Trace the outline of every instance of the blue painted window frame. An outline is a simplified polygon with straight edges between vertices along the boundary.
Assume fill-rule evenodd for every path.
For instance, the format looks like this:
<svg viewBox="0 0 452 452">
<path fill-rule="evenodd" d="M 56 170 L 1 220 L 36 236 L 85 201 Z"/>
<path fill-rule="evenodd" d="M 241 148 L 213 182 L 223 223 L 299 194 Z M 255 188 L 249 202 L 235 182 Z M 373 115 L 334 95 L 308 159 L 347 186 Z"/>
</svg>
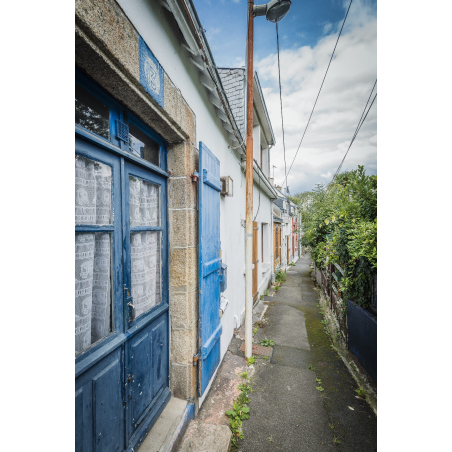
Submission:
<svg viewBox="0 0 452 452">
<path fill-rule="evenodd" d="M 156 305 L 149 311 L 141 315 L 129 323 L 128 314 L 124 317 L 126 329 L 132 329 L 141 327 L 150 322 L 155 318 L 154 311 L 157 311 L 160 306 L 169 306 L 169 299 L 168 268 L 166 264 L 169 259 L 169 253 L 168 234 L 164 232 L 168 230 L 168 211 L 166 202 L 167 196 L 167 187 L 166 180 L 157 174 L 153 174 L 131 162 L 124 162 L 123 178 L 125 185 L 124 207 L 123 224 L 122 229 L 124 233 L 124 243 L 128 253 L 123 253 L 124 277 L 124 283 L 130 290 L 131 286 L 131 266 L 130 243 L 130 236 L 131 232 L 161 231 L 161 267 L 162 298 L 160 303 Z M 129 175 L 133 176 L 159 186 L 160 188 L 160 198 L 159 202 L 160 210 L 160 226 L 139 226 L 131 227 L 129 213 Z"/>
<path fill-rule="evenodd" d="M 88 142 L 76 140 L 76 154 L 107 165 L 112 168 L 112 203 L 114 214 L 113 225 L 83 225 L 75 226 L 75 233 L 100 232 L 107 232 L 111 233 L 112 245 L 112 275 L 113 279 L 112 296 L 111 300 L 113 307 L 112 313 L 113 317 L 112 330 L 108 335 L 89 347 L 76 357 L 76 366 L 80 361 L 92 360 L 100 349 L 106 346 L 123 332 L 122 321 L 122 310 L 119 302 L 122 298 L 122 280 L 123 276 L 122 265 L 120 258 L 121 254 L 122 232 L 121 216 L 115 208 L 121 205 L 120 159 L 103 150 L 99 149 Z"/>
<path fill-rule="evenodd" d="M 112 268 L 113 280 L 113 331 L 77 356 L 75 360 L 75 374 L 76 378 L 124 342 L 144 326 L 169 309 L 169 272 L 168 268 L 169 256 L 168 200 L 167 181 L 167 143 L 162 137 L 145 124 L 140 119 L 107 93 L 95 82 L 76 67 L 75 82 L 80 86 L 106 104 L 110 110 L 110 141 L 75 123 L 76 154 L 104 163 L 112 167 L 113 183 L 114 226 L 77 226 L 75 232 L 112 232 L 113 246 Z M 124 293 L 124 284 L 130 281 L 130 235 L 128 198 L 129 198 L 127 171 L 140 178 L 161 186 L 160 201 L 161 227 L 157 228 L 147 227 L 142 230 L 162 230 L 161 267 L 162 301 L 132 322 L 128 322 L 126 300 Z M 160 167 L 130 153 L 128 149 L 128 144 L 116 138 L 115 130 L 117 118 L 126 124 L 132 123 L 160 145 Z M 122 250 L 126 240 L 127 251 Z M 121 273 L 116 274 L 119 268 Z M 127 169 L 130 165 L 131 171 Z"/>
<path fill-rule="evenodd" d="M 99 144 L 118 154 L 128 158 L 139 164 L 168 177 L 167 170 L 167 143 L 163 138 L 144 123 L 135 115 L 129 110 L 107 93 L 95 82 L 85 74 L 80 69 L 76 68 L 75 75 L 75 83 L 96 97 L 108 106 L 110 110 L 110 141 L 104 138 L 79 125 L 75 125 L 76 134 L 82 137 L 96 141 Z M 131 123 L 159 144 L 160 148 L 160 166 L 155 165 L 143 159 L 133 155 L 128 150 L 128 144 L 116 138 L 116 120 L 118 119 L 128 125 Z"/>
</svg>

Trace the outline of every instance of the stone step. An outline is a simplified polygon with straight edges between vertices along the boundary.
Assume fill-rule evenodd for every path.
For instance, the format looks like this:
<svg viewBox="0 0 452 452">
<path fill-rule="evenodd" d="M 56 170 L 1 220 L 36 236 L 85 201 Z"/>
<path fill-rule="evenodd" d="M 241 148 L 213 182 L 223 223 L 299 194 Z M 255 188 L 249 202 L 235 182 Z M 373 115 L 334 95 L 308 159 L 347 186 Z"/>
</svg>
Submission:
<svg viewBox="0 0 452 452">
<path fill-rule="evenodd" d="M 188 424 L 188 421 L 193 418 L 194 412 L 194 408 L 192 404 L 187 404 L 187 400 L 183 400 L 172 397 L 159 417 L 149 433 L 139 448 L 137 452 L 175 452 L 175 447 L 181 438 Z"/>
<path fill-rule="evenodd" d="M 189 425 L 184 435 L 179 452 L 229 452 L 231 444 L 232 433 L 228 426 L 220 424 L 216 425 L 203 422 L 198 420 L 193 420 Z"/>
</svg>

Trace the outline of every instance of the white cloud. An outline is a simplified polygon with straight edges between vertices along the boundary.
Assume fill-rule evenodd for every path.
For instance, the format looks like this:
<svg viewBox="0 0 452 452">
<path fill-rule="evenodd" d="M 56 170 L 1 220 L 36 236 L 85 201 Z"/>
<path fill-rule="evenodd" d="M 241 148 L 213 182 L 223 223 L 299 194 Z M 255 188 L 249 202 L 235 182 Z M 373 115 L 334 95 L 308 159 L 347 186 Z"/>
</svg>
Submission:
<svg viewBox="0 0 452 452">
<path fill-rule="evenodd" d="M 376 50 L 377 40 L 377 25 L 375 12 L 364 2 L 359 0 L 353 3 L 310 124 L 288 178 L 288 183 L 291 193 L 311 189 L 318 182 L 329 182 L 327 174 L 334 174 L 349 145 L 377 74 Z M 291 164 L 301 139 L 328 64 L 342 21 L 334 25 L 330 35 L 322 37 L 313 48 L 307 46 L 283 50 L 280 55 L 285 133 L 287 171 Z M 284 168 L 278 78 L 277 56 L 273 53 L 255 64 L 263 87 L 264 95 L 277 142 L 271 153 L 271 164 L 276 164 L 275 179 L 280 184 L 284 179 Z M 343 165 L 343 170 L 356 168 L 358 164 L 369 165 L 376 169 L 377 147 L 377 99 L 351 148 Z"/>
<path fill-rule="evenodd" d="M 327 22 L 329 23 L 324 24 L 323 30 L 323 34 L 327 34 L 331 29 L 333 25 L 334 24 Z"/>
<path fill-rule="evenodd" d="M 324 178 L 329 180 L 332 176 L 332 174 L 329 170 L 326 174 L 321 174 L 320 177 Z"/>
</svg>

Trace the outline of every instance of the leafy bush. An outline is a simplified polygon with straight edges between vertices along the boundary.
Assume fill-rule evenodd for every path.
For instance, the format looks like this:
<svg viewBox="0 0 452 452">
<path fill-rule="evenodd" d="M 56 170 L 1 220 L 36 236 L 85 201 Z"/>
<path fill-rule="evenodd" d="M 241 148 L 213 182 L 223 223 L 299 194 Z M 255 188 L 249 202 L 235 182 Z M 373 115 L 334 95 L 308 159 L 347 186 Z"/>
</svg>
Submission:
<svg viewBox="0 0 452 452">
<path fill-rule="evenodd" d="M 346 271 L 340 283 L 340 290 L 344 299 L 351 299 L 360 306 L 367 307 L 370 302 L 373 279 L 377 271 L 377 176 L 366 176 L 363 166 L 359 166 L 357 170 L 343 173 L 338 176 L 333 184 L 327 186 L 319 185 L 311 192 L 307 192 L 293 196 L 297 203 L 301 206 L 304 235 L 302 239 L 302 246 L 310 247 L 312 256 L 317 267 L 323 268 L 326 262 L 339 265 Z"/>
</svg>

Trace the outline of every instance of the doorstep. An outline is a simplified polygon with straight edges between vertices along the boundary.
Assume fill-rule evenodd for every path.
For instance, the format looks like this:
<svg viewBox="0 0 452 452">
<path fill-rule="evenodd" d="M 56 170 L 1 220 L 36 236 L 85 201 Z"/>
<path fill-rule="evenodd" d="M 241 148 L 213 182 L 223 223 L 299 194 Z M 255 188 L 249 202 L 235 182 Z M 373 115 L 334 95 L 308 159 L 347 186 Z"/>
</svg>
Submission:
<svg viewBox="0 0 452 452">
<path fill-rule="evenodd" d="M 190 420 L 194 418 L 194 404 L 178 398 L 172 397 L 138 450 L 138 452 L 174 452 Z"/>
</svg>

